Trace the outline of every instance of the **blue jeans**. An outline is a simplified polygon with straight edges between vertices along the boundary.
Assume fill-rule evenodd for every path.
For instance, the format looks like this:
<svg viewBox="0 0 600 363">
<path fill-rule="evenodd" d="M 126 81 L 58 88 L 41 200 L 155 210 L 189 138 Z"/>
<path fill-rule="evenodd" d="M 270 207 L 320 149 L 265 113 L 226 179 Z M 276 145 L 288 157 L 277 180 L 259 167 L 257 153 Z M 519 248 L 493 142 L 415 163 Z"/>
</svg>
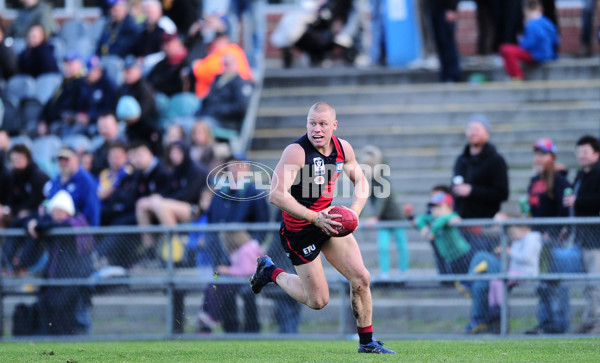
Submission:
<svg viewBox="0 0 600 363">
<path fill-rule="evenodd" d="M 370 46 L 369 53 L 370 58 L 373 63 L 380 63 L 383 61 L 382 56 L 382 49 L 384 46 L 385 33 L 384 29 L 383 2 L 382 0 L 370 0 L 370 6 L 372 11 L 371 22 L 371 42 Z"/>
<path fill-rule="evenodd" d="M 537 316 L 539 327 L 546 333 L 566 333 L 570 328 L 570 293 L 568 287 L 564 286 L 558 281 L 541 281 L 537 290 L 539 297 L 537 309 Z"/>
<path fill-rule="evenodd" d="M 409 264 L 409 253 L 407 247 L 407 240 L 404 228 L 394 228 L 392 229 L 379 229 L 377 241 L 378 247 L 378 253 L 380 268 L 382 274 L 388 274 L 390 270 L 389 245 L 393 234 L 396 244 L 399 256 L 399 260 L 398 267 L 400 271 L 407 271 Z"/>
<path fill-rule="evenodd" d="M 492 310 L 488 303 L 489 285 L 489 281 L 472 281 L 471 286 L 472 305 L 471 312 L 471 322 L 480 323 L 486 323 L 497 319 L 496 310 Z M 485 273 L 500 273 L 500 261 L 496 256 L 487 252 L 480 251 L 475 254 L 472 259 L 469 268 L 469 274 L 475 274 L 474 270 L 476 266 L 485 261 L 487 262 L 487 269 Z"/>
</svg>

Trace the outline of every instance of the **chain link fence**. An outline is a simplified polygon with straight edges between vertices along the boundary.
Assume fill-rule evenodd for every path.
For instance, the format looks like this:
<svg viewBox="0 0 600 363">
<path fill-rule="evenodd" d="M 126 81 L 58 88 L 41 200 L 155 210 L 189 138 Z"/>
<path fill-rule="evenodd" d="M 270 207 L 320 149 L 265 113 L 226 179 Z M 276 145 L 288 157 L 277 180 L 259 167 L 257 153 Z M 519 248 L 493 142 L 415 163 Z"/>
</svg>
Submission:
<svg viewBox="0 0 600 363">
<path fill-rule="evenodd" d="M 331 293 L 329 305 L 320 311 L 313 311 L 292 300 L 277 285 L 269 284 L 258 296 L 251 293 L 248 280 L 256 264 L 249 269 L 240 259 L 253 259 L 264 253 L 269 254 L 277 265 L 289 272 L 294 271 L 279 242 L 279 223 L 262 224 L 184 225 L 171 229 L 129 227 L 56 229 L 36 240 L 17 230 L 1 230 L 2 266 L 0 314 L 3 340 L 43 338 L 49 335 L 75 339 L 211 338 L 229 336 L 276 337 L 280 335 L 340 338 L 352 337 L 356 331 L 350 308 L 348 284 L 331 266 L 324 262 Z M 445 229 L 432 235 L 420 232 L 408 222 L 383 222 L 372 228 L 362 228 L 354 232 L 371 275 L 374 327 L 378 336 L 444 336 L 472 334 L 568 333 L 595 316 L 588 301 L 598 298 L 599 268 L 584 264 L 590 246 L 600 247 L 600 219 L 522 219 L 497 222 L 489 220 L 465 221 L 447 228 L 457 232 L 453 241 Z M 408 238 L 407 249 L 401 246 L 379 251 L 380 233 L 401 228 Z M 379 274 L 380 258 L 389 258 L 393 267 L 388 275 Z M 397 270 L 395 261 L 402 261 L 402 254 L 409 254 L 409 268 L 404 271 Z"/>
</svg>

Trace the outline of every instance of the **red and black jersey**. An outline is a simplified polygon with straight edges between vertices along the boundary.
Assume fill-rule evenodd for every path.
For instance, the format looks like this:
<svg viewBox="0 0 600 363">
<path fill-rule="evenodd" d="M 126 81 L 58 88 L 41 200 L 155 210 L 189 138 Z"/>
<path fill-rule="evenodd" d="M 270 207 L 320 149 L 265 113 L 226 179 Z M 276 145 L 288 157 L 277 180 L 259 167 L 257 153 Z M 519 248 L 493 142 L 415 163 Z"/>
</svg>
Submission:
<svg viewBox="0 0 600 363">
<path fill-rule="evenodd" d="M 301 204 L 311 210 L 318 212 L 330 206 L 334 195 L 335 184 L 339 175 L 342 171 L 345 160 L 345 155 L 340 141 L 336 136 L 332 136 L 332 141 L 334 145 L 333 151 L 330 155 L 326 156 L 317 151 L 306 134 L 294 142 L 301 146 L 305 152 L 305 159 L 304 166 L 300 169 L 292 186 L 290 192 L 293 197 Z M 287 230 L 292 231 L 299 231 L 303 227 L 310 224 L 309 222 L 295 218 L 284 211 L 283 216 L 284 222 Z"/>
</svg>

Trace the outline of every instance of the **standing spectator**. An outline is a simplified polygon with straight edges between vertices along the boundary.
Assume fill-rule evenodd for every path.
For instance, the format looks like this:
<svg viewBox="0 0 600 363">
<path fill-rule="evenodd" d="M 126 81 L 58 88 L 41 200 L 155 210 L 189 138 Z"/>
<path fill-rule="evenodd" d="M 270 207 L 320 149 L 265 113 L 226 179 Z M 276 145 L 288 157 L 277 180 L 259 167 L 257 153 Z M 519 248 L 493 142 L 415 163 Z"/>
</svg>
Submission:
<svg viewBox="0 0 600 363">
<path fill-rule="evenodd" d="M 96 134 L 97 130 L 96 122 L 100 114 L 114 110 L 116 103 L 117 86 L 106 74 L 100 60 L 97 56 L 92 55 L 87 62 L 88 73 L 85 79 L 85 83 L 80 91 L 79 104 L 76 116 L 76 121 L 82 130 L 78 133 Z"/>
<path fill-rule="evenodd" d="M 495 4 L 496 0 L 476 0 L 476 4 L 477 8 L 476 12 L 477 26 L 478 30 L 477 35 L 477 55 L 488 55 L 496 52 L 494 45 L 496 29 L 495 19 L 496 17 L 495 10 Z"/>
<path fill-rule="evenodd" d="M 81 90 L 85 82 L 84 77 L 85 71 L 82 59 L 77 53 L 69 52 L 63 59 L 63 80 L 61 84 L 44 106 L 41 113 L 41 120 L 38 126 L 38 136 L 44 136 L 51 132 L 63 136 L 74 133 L 78 127 L 75 123 L 75 113 L 79 106 L 78 102 Z"/>
<path fill-rule="evenodd" d="M 140 64 L 135 57 L 130 55 L 125 58 L 124 65 L 124 75 L 123 84 L 118 91 L 118 98 L 125 95 L 133 96 L 138 102 L 141 108 L 141 118 L 145 120 L 154 120 L 156 117 L 156 107 L 154 99 L 154 91 L 148 81 L 142 77 L 142 69 Z"/>
<path fill-rule="evenodd" d="M 430 0 L 430 18 L 433 29 L 434 36 L 441 68 L 439 79 L 442 82 L 459 82 L 461 79 L 461 74 L 458 48 L 455 39 L 458 0 Z"/>
<path fill-rule="evenodd" d="M 125 95 L 120 98 L 117 104 L 116 115 L 117 119 L 124 121 L 126 125 L 125 134 L 128 142 L 143 141 L 148 143 L 152 148 L 153 153 L 157 155 L 162 151 L 161 140 L 161 136 L 157 129 L 152 124 L 149 120 L 143 119 L 141 117 L 141 108 L 136 99 L 129 95 Z"/>
<path fill-rule="evenodd" d="M 59 69 L 54 54 L 54 47 L 47 40 L 45 36 L 44 31 L 41 25 L 34 25 L 27 31 L 27 47 L 19 54 L 18 61 L 19 73 L 28 74 L 35 78 L 41 74 L 48 73 L 58 73 Z"/>
<path fill-rule="evenodd" d="M 218 34 L 209 47 L 209 53 L 205 58 L 197 60 L 193 63 L 192 67 L 195 78 L 195 91 L 198 98 L 203 99 L 207 96 L 214 81 L 216 76 L 223 73 L 224 69 L 224 64 L 223 60 L 226 55 L 232 56 L 235 62 L 239 76 L 243 79 L 248 80 L 252 80 L 252 73 L 244 52 L 240 46 L 229 41 L 227 35 L 223 34 Z"/>
<path fill-rule="evenodd" d="M 52 228 L 68 227 L 79 228 L 87 225 L 85 218 L 76 211 L 73 199 L 67 191 L 60 190 L 49 200 L 48 209 L 49 214 L 29 221 L 26 229 L 29 236 L 44 246 L 48 251 L 49 258 L 48 265 L 44 277 L 50 279 L 81 278 L 87 278 L 93 273 L 93 266 L 91 254 L 95 244 L 91 235 L 45 236 Z M 84 334 L 88 332 L 91 326 L 91 321 L 85 323 L 81 321 L 78 315 L 80 311 L 84 310 L 89 313 L 91 305 L 91 296 L 89 287 L 85 286 L 57 286 L 41 287 L 38 298 L 40 313 L 40 330 L 37 334 L 46 335 L 63 335 Z"/>
<path fill-rule="evenodd" d="M 129 13 L 129 8 L 126 0 L 108 0 L 107 2 L 110 7 L 110 15 L 106 22 L 106 24 L 98 42 L 96 52 L 98 56 L 114 55 L 122 57 L 132 53 L 135 44 L 138 39 L 139 27 L 133 18 Z"/>
<path fill-rule="evenodd" d="M 365 175 L 370 182 L 370 187 L 369 200 L 374 210 L 373 216 L 368 219 L 365 223 L 365 227 L 371 227 L 375 225 L 380 221 L 396 221 L 402 219 L 402 213 L 395 201 L 395 196 L 391 188 L 391 184 L 389 178 L 381 167 L 384 162 L 381 150 L 374 145 L 367 145 L 363 150 L 363 154 L 361 164 L 366 164 Z M 409 268 L 409 254 L 407 246 L 407 240 L 404 228 L 378 228 L 377 235 L 378 256 L 381 278 L 388 278 L 390 270 L 390 242 L 393 236 L 396 243 L 398 255 L 398 268 L 400 275 Z"/>
<path fill-rule="evenodd" d="M 167 191 L 163 194 L 155 194 L 139 199 L 136 204 L 136 213 L 138 225 L 143 226 L 151 225 L 154 217 L 162 226 L 175 226 L 179 223 L 189 222 L 197 212 L 200 199 L 200 194 L 206 183 L 206 171 L 190 159 L 188 146 L 182 142 L 175 142 L 167 147 L 168 161 L 173 170 L 170 176 Z M 153 247 L 153 240 L 147 236 L 143 236 L 144 247 L 148 249 Z"/>
<path fill-rule="evenodd" d="M 594 32 L 593 29 L 593 22 L 595 15 L 596 4 L 597 0 L 584 0 L 581 22 L 581 47 L 578 55 L 584 57 L 589 57 L 593 54 L 593 50 L 592 41 Z"/>
<path fill-rule="evenodd" d="M 568 209 L 563 206 L 563 198 L 565 190 L 570 188 L 570 184 L 562 174 L 556 171 L 555 163 L 556 153 L 556 146 L 549 138 L 541 138 L 534 145 L 534 153 L 533 164 L 536 175 L 531 179 L 528 189 L 528 198 L 531 216 L 535 218 L 552 217 L 564 217 L 569 215 Z M 558 281 L 549 281 L 545 280 L 540 282 L 538 289 L 539 298 L 537 312 L 538 326 L 525 332 L 528 334 L 549 333 L 564 333 L 569 329 L 570 321 L 569 290 Z M 565 228 L 560 226 L 537 226 L 533 229 L 542 233 L 542 238 L 547 250 L 562 246 L 565 238 Z"/>
<path fill-rule="evenodd" d="M 203 101 L 200 109 L 198 115 L 203 118 L 209 117 L 214 119 L 215 126 L 240 133 L 253 88 L 252 84 L 240 77 L 235 59 L 230 55 L 223 56 L 223 73 L 216 76 L 208 94 Z"/>
<path fill-rule="evenodd" d="M 259 64 L 262 57 L 265 42 L 264 39 L 266 32 L 266 25 L 265 0 L 231 0 L 229 3 L 229 33 L 230 37 L 234 43 L 243 43 L 249 63 L 253 70 L 258 70 Z M 248 18 L 244 25 L 248 26 L 248 29 L 244 29 L 243 36 L 244 34 L 243 42 L 239 41 L 238 36 L 240 33 L 240 23 L 241 25 L 245 14 Z"/>
<path fill-rule="evenodd" d="M 25 38 L 30 27 L 34 25 L 41 25 L 47 38 L 51 37 L 54 31 L 54 23 L 51 6 L 46 1 L 40 0 L 20 0 L 20 1 L 24 7 L 18 11 L 17 16 L 12 22 L 7 32 L 7 37 L 20 38 Z"/>
<path fill-rule="evenodd" d="M 494 145 L 489 142 L 490 134 L 490 123 L 486 116 L 477 114 L 470 117 L 466 129 L 467 144 L 457 159 L 453 169 L 452 192 L 455 197 L 455 209 L 462 219 L 479 218 L 492 218 L 500 209 L 501 203 L 508 199 L 509 191 L 508 170 L 505 160 L 497 151 Z M 475 227 L 463 228 L 465 236 L 475 251 L 482 250 L 492 251 L 494 247 L 489 245 L 481 237 L 481 228 Z"/>
<path fill-rule="evenodd" d="M 162 49 L 166 56 L 154 66 L 148 74 L 146 78 L 157 92 L 161 92 L 169 96 L 182 92 L 186 89 L 190 89 L 185 85 L 193 78 L 189 73 L 190 62 L 188 58 L 188 51 L 176 34 L 164 34 L 162 41 Z"/>
<path fill-rule="evenodd" d="M 543 11 L 545 17 L 549 19 L 555 26 L 558 29 L 560 29 L 559 19 L 557 15 L 555 0 L 539 0 L 539 2 Z"/>
<path fill-rule="evenodd" d="M 173 34 L 177 32 L 177 28 L 171 19 L 163 15 L 161 3 L 157 0 L 144 0 L 142 3 L 142 7 L 145 18 L 141 32 L 134 46 L 132 54 L 137 57 L 145 57 L 149 55 L 161 52 L 161 44 L 163 36 L 166 33 Z"/>
<path fill-rule="evenodd" d="M 600 141 L 593 136 L 587 135 L 580 138 L 576 144 L 576 151 L 577 159 L 581 169 L 577 174 L 574 184 L 574 194 L 563 196 L 564 206 L 570 208 L 576 217 L 599 216 L 600 210 Z M 598 225 L 576 225 L 575 240 L 583 249 L 583 265 L 585 273 L 596 274 L 600 273 L 600 243 L 598 239 Z M 586 304 L 581 325 L 576 329 L 576 333 L 589 334 L 600 334 L 600 290 L 594 280 L 586 283 L 584 293 Z"/>
<path fill-rule="evenodd" d="M 523 0 L 496 0 L 495 3 L 496 9 L 495 13 L 496 25 L 496 36 L 495 47 L 498 48 L 502 44 L 508 43 L 513 44 L 517 44 L 518 35 L 522 33 L 523 27 Z"/>
<path fill-rule="evenodd" d="M 111 143 L 120 139 L 119 128 L 115 114 L 111 112 L 106 112 L 99 115 L 97 122 L 98 133 L 102 138 L 104 142 L 93 151 L 92 158 L 91 173 L 97 178 L 100 172 L 108 167 L 108 148 Z"/>
<path fill-rule="evenodd" d="M 105 169 L 100 173 L 97 192 L 99 200 L 101 201 L 101 226 L 113 225 L 115 221 L 125 215 L 129 215 L 135 211 L 135 188 L 132 175 L 134 171 L 132 166 L 128 163 L 126 143 L 116 141 L 111 143 L 108 149 L 108 160 L 109 168 Z"/>
<path fill-rule="evenodd" d="M 2 19 L 0 17 L 0 80 L 6 81 L 10 78 L 17 73 L 17 56 L 12 48 L 6 44 L 5 39 L 5 29 L 2 23 Z"/>
<path fill-rule="evenodd" d="M 527 21 L 523 37 L 519 41 L 519 45 L 505 43 L 500 46 L 500 53 L 503 59 L 506 72 L 513 79 L 522 80 L 524 77 L 519 62 L 522 61 L 528 64 L 537 64 L 552 60 L 557 58 L 556 49 L 560 42 L 556 26 L 547 18 L 543 15 L 542 8 L 536 0 L 528 0 L 526 7 L 526 15 Z"/>
<path fill-rule="evenodd" d="M 47 183 L 44 187 L 46 198 L 50 199 L 61 190 L 66 190 L 71 196 L 75 205 L 76 212 L 82 214 L 90 226 L 98 226 L 100 223 L 100 204 L 96 192 L 97 188 L 96 183 L 90 173 L 82 169 L 79 164 L 79 158 L 75 150 L 69 147 L 63 146 L 58 152 L 59 174 L 55 178 Z"/>
</svg>

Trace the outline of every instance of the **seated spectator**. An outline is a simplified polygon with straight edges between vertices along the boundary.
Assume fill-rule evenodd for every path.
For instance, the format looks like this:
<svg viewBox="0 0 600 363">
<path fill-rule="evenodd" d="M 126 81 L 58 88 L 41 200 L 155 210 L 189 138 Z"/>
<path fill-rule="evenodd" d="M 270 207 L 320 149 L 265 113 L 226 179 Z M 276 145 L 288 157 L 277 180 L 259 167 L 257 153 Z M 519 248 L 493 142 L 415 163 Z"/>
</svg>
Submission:
<svg viewBox="0 0 600 363">
<path fill-rule="evenodd" d="M 98 117 L 97 124 L 98 133 L 102 138 L 104 140 L 102 144 L 93 151 L 93 156 L 91 168 L 91 173 L 97 177 L 103 169 L 108 168 L 108 148 L 111 143 L 121 139 L 119 132 L 119 126 L 115 114 L 111 112 L 105 112 Z"/>
<path fill-rule="evenodd" d="M 124 215 L 131 215 L 135 210 L 135 187 L 133 177 L 134 168 L 128 162 L 126 143 L 115 141 L 109 145 L 108 152 L 108 161 L 109 167 L 100 172 L 97 192 L 99 200 L 101 201 L 101 225 L 107 226 L 112 225 Z"/>
<path fill-rule="evenodd" d="M 163 145 L 164 143 L 165 149 L 169 145 L 173 143 L 178 141 L 187 142 L 187 138 L 186 133 L 184 129 L 181 125 L 177 124 L 170 124 L 165 131 L 164 140 Z"/>
<path fill-rule="evenodd" d="M 19 0 L 24 6 L 18 10 L 16 18 L 12 22 L 7 32 L 7 37 L 20 38 L 25 38 L 29 29 L 34 25 L 41 25 L 44 30 L 45 36 L 47 38 L 51 37 L 54 31 L 54 21 L 51 6 L 46 1 L 40 0 Z"/>
<path fill-rule="evenodd" d="M 156 113 L 156 107 L 154 99 L 154 90 L 148 81 L 142 77 L 142 69 L 140 64 L 135 57 L 131 56 L 125 57 L 124 66 L 124 81 L 118 92 L 118 98 L 125 95 L 133 96 L 138 102 L 141 108 L 141 118 L 145 120 L 155 120 L 157 116 Z"/>
<path fill-rule="evenodd" d="M 189 73 L 190 62 L 188 58 L 188 51 L 181 40 L 174 34 L 164 34 L 162 42 L 162 49 L 165 54 L 165 58 L 159 62 L 151 69 L 146 78 L 157 92 L 163 93 L 169 96 L 191 89 L 191 83 L 193 79 Z"/>
<path fill-rule="evenodd" d="M 82 127 L 80 133 L 86 133 L 90 135 L 96 134 L 97 130 L 96 122 L 100 114 L 114 110 L 117 99 L 117 86 L 105 73 L 100 60 L 97 56 L 91 56 L 87 63 L 88 74 L 85 79 L 84 85 L 80 91 L 79 104 L 76 116 L 76 123 Z"/>
<path fill-rule="evenodd" d="M 508 235 L 511 243 L 506 251 L 508 259 L 507 273 L 512 276 L 537 276 L 540 271 L 540 256 L 542 248 L 542 241 L 541 234 L 524 225 L 513 225 L 508 228 Z M 490 331 L 497 331 L 500 315 L 500 306 L 502 302 L 503 287 L 500 280 L 483 281 L 473 281 L 471 287 L 472 303 L 470 323 L 466 328 L 466 333 L 475 334 Z M 469 272 L 473 274 L 490 273 L 502 273 L 499 248 L 494 255 L 486 251 L 477 252 L 471 261 Z M 508 214 L 499 214 L 498 219 L 516 218 L 516 215 Z M 518 284 L 517 280 L 508 281 L 508 288 L 511 289 Z"/>
<path fill-rule="evenodd" d="M 227 32 L 227 15 L 223 13 L 216 13 L 206 14 L 201 18 L 195 21 L 189 29 L 186 35 L 185 44 L 188 49 L 192 59 L 200 59 L 206 57 L 210 45 L 218 34 L 222 34 Z"/>
<path fill-rule="evenodd" d="M 2 23 L 2 19 L 0 17 L 0 80 L 8 81 L 13 75 L 17 73 L 17 56 L 14 51 L 12 47 L 8 46 L 5 41 L 5 29 Z"/>
<path fill-rule="evenodd" d="M 512 79 L 521 80 L 524 78 L 523 71 L 519 64 L 520 61 L 530 64 L 539 64 L 557 58 L 556 50 L 560 42 L 560 40 L 556 26 L 547 18 L 543 14 L 543 10 L 540 4 L 535 0 L 528 0 L 526 3 L 526 23 L 523 36 L 519 41 L 519 45 L 509 44 L 502 44 L 500 47 L 500 53 L 504 61 L 504 65 L 507 73 Z"/>
<path fill-rule="evenodd" d="M 175 142 L 167 147 L 168 162 L 172 169 L 167 189 L 164 194 L 155 194 L 139 199 L 136 205 L 136 214 L 139 226 L 150 226 L 155 218 L 161 226 L 175 226 L 179 223 L 189 222 L 197 214 L 201 191 L 205 187 L 207 174 L 205 170 L 189 158 L 189 149 L 184 142 Z M 149 235 L 144 235 L 143 240 L 145 248 L 153 248 L 153 242 Z"/>
<path fill-rule="evenodd" d="M 129 8 L 126 0 L 107 0 L 107 4 L 111 7 L 109 11 L 110 15 L 107 20 L 105 27 L 101 35 L 97 45 L 96 54 L 100 56 L 114 55 L 122 57 L 132 53 L 138 37 L 140 30 L 138 25 L 129 13 Z"/>
<path fill-rule="evenodd" d="M 252 84 L 240 77 L 235 59 L 230 55 L 223 56 L 223 73 L 217 76 L 214 81 L 207 96 L 203 101 L 202 105 L 199 111 L 199 116 L 205 118 L 209 117 L 215 120 L 215 126 L 240 133 L 253 88 Z"/>
<path fill-rule="evenodd" d="M 252 73 L 245 54 L 242 48 L 238 45 L 230 42 L 226 34 L 218 34 L 209 47 L 209 53 L 205 58 L 197 60 L 192 64 L 193 73 L 195 80 L 195 92 L 198 98 L 203 99 L 207 96 L 214 81 L 217 75 L 222 74 L 224 70 L 224 64 L 223 60 L 226 55 L 232 56 L 237 67 L 237 72 L 242 79 L 249 81 L 252 79 Z"/>
<path fill-rule="evenodd" d="M 211 332 L 216 325 L 218 320 L 222 322 L 224 332 L 258 332 L 260 328 L 256 306 L 255 296 L 249 290 L 247 284 L 240 284 L 228 283 L 215 285 L 209 284 L 205 290 L 204 299 L 199 317 L 199 331 L 204 332 Z M 244 277 L 250 277 L 256 268 L 256 260 L 265 253 L 257 241 L 253 239 L 247 231 L 229 231 L 223 233 L 223 242 L 230 257 L 231 265 L 218 265 L 215 272 L 221 276 Z M 238 316 L 236 298 L 240 294 L 244 302 L 244 325 L 240 327 Z"/>
<path fill-rule="evenodd" d="M 4 150 L 2 153 L 2 159 L 0 159 L 0 186 L 1 190 L 9 190 L 12 183 L 12 176 L 10 170 L 6 166 L 4 162 Z M 0 226 L 5 227 L 9 219 L 10 214 L 9 199 L 9 193 L 0 193 Z M 3 135 L 6 132 L 2 131 Z"/>
<path fill-rule="evenodd" d="M 190 136 L 191 144 L 190 155 L 193 160 L 204 166 L 207 170 L 211 170 L 218 165 L 223 163 L 228 158 L 231 156 L 231 151 L 227 143 L 216 143 L 210 124 L 204 120 L 199 120 L 193 125 Z"/>
<path fill-rule="evenodd" d="M 30 220 L 27 224 L 27 234 L 40 244 L 48 251 L 49 261 L 44 277 L 50 279 L 79 278 L 87 278 L 93 273 L 93 265 L 91 255 L 94 245 L 93 239 L 90 235 L 45 236 L 52 228 L 67 227 L 82 227 L 87 225 L 84 217 L 77 213 L 73 200 L 67 191 L 61 190 L 54 195 L 50 200 L 47 207 L 49 214 Z M 63 335 L 84 334 L 89 331 L 91 322 L 84 322 L 77 314 L 83 310 L 89 310 L 91 303 L 91 294 L 88 286 L 50 286 L 40 288 L 38 298 L 40 313 L 40 331 L 36 334 L 45 335 Z"/>
<path fill-rule="evenodd" d="M 64 146 L 58 152 L 59 173 L 56 177 L 48 182 L 44 187 L 45 194 L 49 200 L 61 190 L 65 190 L 69 192 L 75 205 L 76 212 L 82 214 L 90 226 L 98 226 L 100 222 L 100 203 L 96 194 L 97 186 L 91 174 L 80 167 L 79 162 L 79 156 L 72 148 Z"/>
<path fill-rule="evenodd" d="M 43 107 L 40 118 L 41 120 L 38 124 L 38 136 L 43 136 L 49 133 L 65 136 L 77 132 L 71 128 L 80 129 L 75 123 L 75 114 L 78 107 L 79 96 L 85 82 L 84 77 L 85 71 L 83 61 L 79 54 L 70 52 L 63 59 L 63 80 L 61 84 Z"/>
<path fill-rule="evenodd" d="M 474 252 L 462 235 L 458 227 L 452 225 L 461 221 L 457 213 L 453 211 L 453 199 L 451 195 L 443 192 L 438 192 L 432 196 L 429 202 L 431 209 L 431 215 L 422 215 L 416 222 L 417 228 L 421 231 L 421 235 L 430 239 L 435 245 L 439 253 L 445 262 L 449 264 L 449 268 L 453 274 L 467 274 L 469 265 Z"/>
<path fill-rule="evenodd" d="M 163 11 L 160 1 L 156 0 L 144 0 L 142 3 L 142 9 L 145 19 L 142 25 L 142 29 L 134 46 L 132 53 L 135 57 L 145 57 L 152 54 L 159 53 L 162 51 L 161 46 L 162 38 L 165 33 L 172 34 L 177 34 L 177 28 L 171 19 L 163 15 Z"/>
<path fill-rule="evenodd" d="M 161 140 L 161 135 L 149 120 L 143 119 L 141 117 L 141 108 L 138 102 L 131 96 L 127 95 L 121 97 L 117 104 L 116 115 L 118 120 L 124 121 L 126 125 L 125 134 L 128 142 L 143 141 L 148 143 L 152 149 L 153 153 L 157 155 L 161 153 L 162 149 Z"/>
<path fill-rule="evenodd" d="M 35 78 L 41 74 L 48 73 L 58 73 L 59 69 L 54 54 L 54 47 L 47 40 L 44 34 L 44 31 L 41 25 L 34 25 L 28 30 L 27 37 L 27 47 L 19 54 L 18 61 L 19 73 L 30 75 Z"/>
</svg>

